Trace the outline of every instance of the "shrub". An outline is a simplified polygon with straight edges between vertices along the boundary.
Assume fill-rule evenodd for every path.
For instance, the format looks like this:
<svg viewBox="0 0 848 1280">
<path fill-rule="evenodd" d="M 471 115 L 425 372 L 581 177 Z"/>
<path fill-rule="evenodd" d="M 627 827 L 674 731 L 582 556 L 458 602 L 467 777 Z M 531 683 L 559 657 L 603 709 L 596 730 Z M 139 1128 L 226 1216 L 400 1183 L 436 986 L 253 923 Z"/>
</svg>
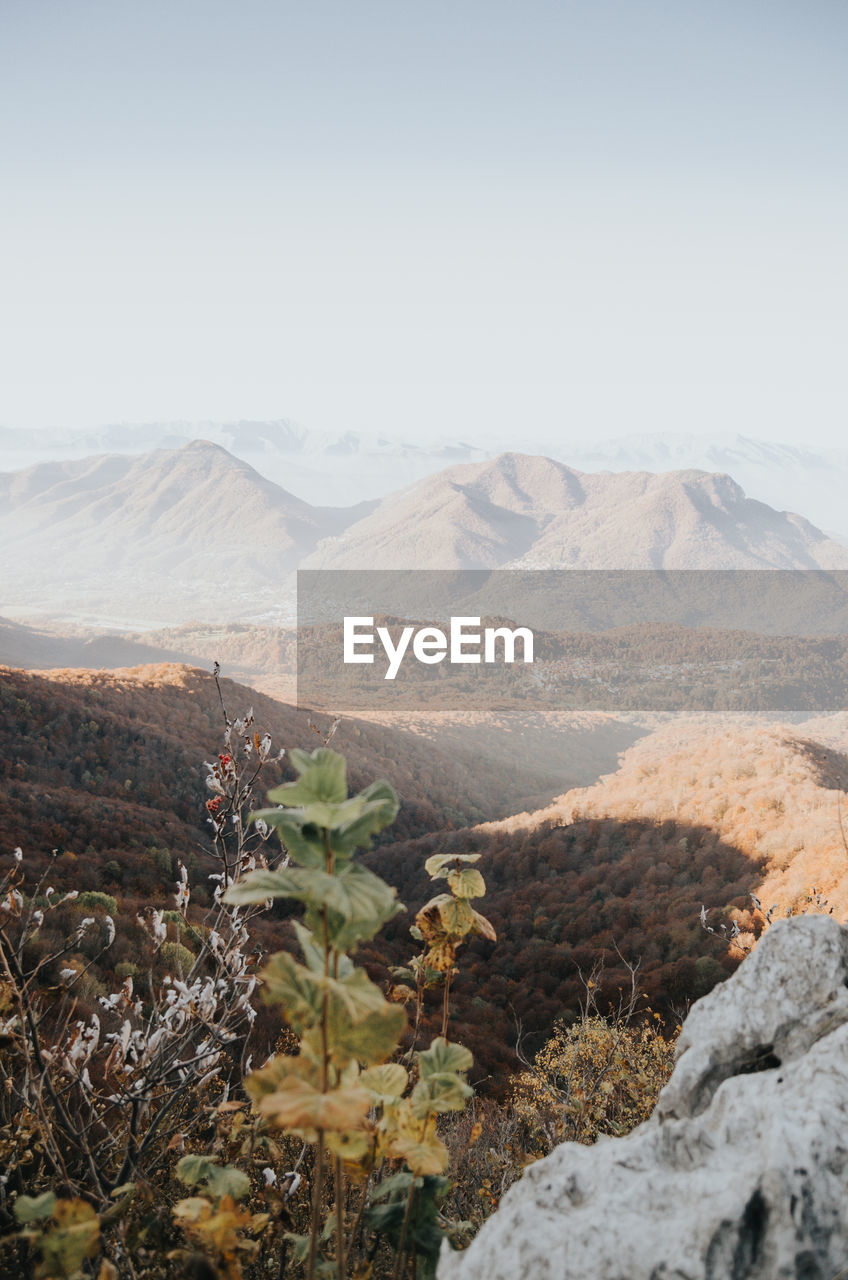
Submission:
<svg viewBox="0 0 848 1280">
<path fill-rule="evenodd" d="M 570 1025 L 558 1021 L 551 1037 L 535 1057 L 532 1065 L 521 1074 L 514 1085 L 514 1106 L 519 1117 L 525 1119 L 544 1153 L 561 1140 L 593 1143 L 600 1134 L 622 1136 L 650 1116 L 660 1090 L 672 1072 L 675 1039 L 666 1039 L 659 1027 L 657 1014 L 635 1025 L 627 1021 L 604 1018 L 589 1009 L 581 1019 Z"/>
<path fill-rule="evenodd" d="M 161 946 L 158 953 L 162 966 L 170 973 L 183 978 L 191 972 L 196 960 L 195 954 L 182 944 L 175 941 L 165 941 Z"/>
<path fill-rule="evenodd" d="M 118 913 L 118 902 L 114 897 L 103 892 L 86 890 L 79 893 L 75 903 L 76 908 L 87 911 L 100 909 L 114 918 Z"/>
</svg>

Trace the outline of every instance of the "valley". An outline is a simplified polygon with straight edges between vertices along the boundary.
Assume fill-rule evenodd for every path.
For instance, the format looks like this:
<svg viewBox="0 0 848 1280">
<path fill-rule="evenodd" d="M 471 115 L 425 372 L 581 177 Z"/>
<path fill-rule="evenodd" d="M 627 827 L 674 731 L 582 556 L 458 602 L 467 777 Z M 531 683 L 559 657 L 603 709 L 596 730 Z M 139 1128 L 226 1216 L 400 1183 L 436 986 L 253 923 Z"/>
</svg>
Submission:
<svg viewBox="0 0 848 1280">
<path fill-rule="evenodd" d="M 252 707 L 259 727 L 281 747 L 319 746 L 332 727 L 332 745 L 346 755 L 354 789 L 385 776 L 400 794 L 400 816 L 364 860 L 396 887 L 412 915 L 429 894 L 423 864 L 434 853 L 478 853 L 488 888 L 486 910 L 499 935 L 467 945 L 454 993 L 458 1029 L 484 1073 L 486 1090 L 501 1097 L 518 1062 L 515 1043 L 532 1052 L 554 1022 L 578 1017 L 584 977 L 599 961 L 598 999 L 610 1008 L 625 978 L 624 960 L 638 964 L 642 1000 L 671 1028 L 691 1002 L 730 972 L 778 912 L 848 911 L 848 857 L 840 824 L 840 797 L 848 785 L 848 642 L 837 571 L 848 567 L 848 550 L 803 518 L 747 498 L 730 476 L 690 471 L 587 474 L 549 458 L 510 454 L 461 462 L 418 480 L 409 488 L 351 508 L 313 507 L 208 440 L 95 457 L 0 476 L 0 529 L 5 533 L 0 623 L 0 818 L 9 848 L 19 844 L 60 890 L 86 879 L 119 903 L 122 957 L 131 947 L 139 906 L 169 901 L 180 861 L 188 868 L 195 919 L 211 899 L 204 762 L 221 751 L 222 709 L 211 667 L 220 663 L 222 697 L 231 718 Z M 293 622 L 296 569 L 406 568 L 525 570 L 516 602 L 555 619 L 555 587 L 533 575 L 538 567 L 579 571 L 571 581 L 579 627 L 551 626 L 536 631 L 533 667 L 501 666 L 495 695 L 481 701 L 460 677 L 449 695 L 421 700 L 398 677 L 391 698 L 349 702 L 326 676 L 337 659 L 320 647 L 335 641 Z M 363 951 L 370 971 L 385 980 L 408 956 L 410 915 L 400 915 Z M 597 570 L 651 569 L 666 596 L 644 597 L 648 620 L 623 622 L 638 598 L 592 576 Z M 723 603 L 698 598 L 697 585 L 715 568 L 745 570 L 729 579 Z M 258 933 L 267 949 L 288 937 L 290 912 L 277 905 Z M 768 634 L 752 629 L 767 597 L 748 582 L 779 585 Z M 474 607 L 482 615 L 498 598 L 485 573 Z M 696 609 L 665 571 L 689 570 Z M 298 706 L 298 639 L 302 672 L 317 670 Z M 658 612 L 677 597 L 686 625 Z M 777 581 L 755 570 L 789 570 L 785 592 Z M 424 1023 L 432 1032 L 439 1011 L 425 1000 Z M 790 574 L 811 570 L 809 597 Z M 277 777 L 293 776 L 284 756 Z"/>
</svg>

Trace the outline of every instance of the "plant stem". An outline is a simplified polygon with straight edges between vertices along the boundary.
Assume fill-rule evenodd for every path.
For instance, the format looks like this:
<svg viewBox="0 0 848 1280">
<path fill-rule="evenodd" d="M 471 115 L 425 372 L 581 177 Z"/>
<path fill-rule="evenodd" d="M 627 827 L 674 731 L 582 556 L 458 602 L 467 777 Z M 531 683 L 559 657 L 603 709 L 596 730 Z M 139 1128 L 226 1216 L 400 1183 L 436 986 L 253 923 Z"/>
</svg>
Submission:
<svg viewBox="0 0 848 1280">
<path fill-rule="evenodd" d="M 321 1197 L 323 1186 L 325 1147 L 323 1130 L 319 1129 L 316 1157 L 315 1184 L 306 1275 L 308 1280 L 314 1279 L 318 1237 L 321 1225 Z M 322 1051 L 321 1058 L 321 1093 L 326 1094 L 329 1087 L 329 1060 L 328 1037 L 329 1005 L 328 991 L 325 986 L 322 1003 L 320 1030 Z M 327 910 L 326 905 L 322 910 L 322 926 L 324 957 L 324 981 L 329 977 L 331 957 Z M 329 831 L 324 831 L 325 869 L 328 874 L 334 874 L 334 860 L 329 841 Z M 340 1233 L 337 1245 L 337 1255 L 343 1268 L 343 1242 Z M 339 1206 L 337 1189 L 337 1214 L 344 1211 Z M 339 1270 L 340 1280 L 343 1273 Z"/>
<path fill-rule="evenodd" d="M 366 1206 L 371 1179 L 370 1174 L 363 1186 L 359 1206 L 350 1235 L 350 1247 L 348 1254 L 357 1247 L 357 1238 L 361 1231 L 361 1226 L 364 1213 Z"/>
<path fill-rule="evenodd" d="M 318 1130 L 318 1138 L 316 1151 L 315 1174 L 311 1220 L 309 1250 L 306 1269 L 307 1280 L 314 1280 L 318 1237 L 321 1226 L 321 1199 L 323 1187 L 324 1157 L 324 1135 L 323 1130 Z"/>
<path fill-rule="evenodd" d="M 345 1280 L 346 1268 L 345 1263 L 344 1212 L 344 1182 L 341 1158 L 337 1156 L 335 1160 L 334 1181 L 334 1190 L 336 1205 L 336 1231 L 337 1241 L 336 1245 L 337 1273 L 338 1280 Z"/>
<path fill-rule="evenodd" d="M 398 1246 L 392 1274 L 392 1280 L 399 1280 L 401 1273 L 402 1260 L 415 1187 L 415 1179 L 413 1178 L 409 1188 Z"/>
<path fill-rule="evenodd" d="M 447 1032 L 449 1017 L 449 1002 L 451 982 L 452 970 L 449 969 L 446 974 L 444 991 L 443 996 L 443 1004 L 441 1036 L 447 1039 Z"/>
</svg>

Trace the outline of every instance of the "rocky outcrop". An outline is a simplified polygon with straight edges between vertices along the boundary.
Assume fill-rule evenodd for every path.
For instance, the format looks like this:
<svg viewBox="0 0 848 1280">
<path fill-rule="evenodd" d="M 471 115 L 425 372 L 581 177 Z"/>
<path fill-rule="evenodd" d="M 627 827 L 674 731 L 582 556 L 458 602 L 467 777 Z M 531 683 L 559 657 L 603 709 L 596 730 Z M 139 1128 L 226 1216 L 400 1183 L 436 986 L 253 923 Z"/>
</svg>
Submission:
<svg viewBox="0 0 848 1280">
<path fill-rule="evenodd" d="M 650 1119 L 627 1137 L 601 1140 L 591 1148 L 567 1142 L 527 1170 L 465 1253 L 442 1253 L 438 1280 L 696 1280 L 836 1280 L 848 1266 L 848 931 L 827 916 L 782 921 L 771 928 L 736 973 L 692 1008 L 680 1037 L 677 1065 Z"/>
</svg>

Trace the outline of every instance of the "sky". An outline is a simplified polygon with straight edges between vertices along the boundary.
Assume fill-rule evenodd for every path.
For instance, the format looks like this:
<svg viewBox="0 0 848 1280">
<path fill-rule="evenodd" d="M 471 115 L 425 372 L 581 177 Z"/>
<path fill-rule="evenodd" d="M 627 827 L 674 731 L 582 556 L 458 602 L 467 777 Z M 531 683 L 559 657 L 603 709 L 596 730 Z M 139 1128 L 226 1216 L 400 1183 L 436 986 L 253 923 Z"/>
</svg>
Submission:
<svg viewBox="0 0 848 1280">
<path fill-rule="evenodd" d="M 456 0 L 301 0 L 0 0 L 0 426 L 85 428 L 107 423 L 287 418 L 320 431 L 374 431 L 410 440 L 577 441 L 655 431 L 728 432 L 796 443 L 843 444 L 848 414 L 848 163 L 848 5 L 838 0 Z"/>
</svg>

